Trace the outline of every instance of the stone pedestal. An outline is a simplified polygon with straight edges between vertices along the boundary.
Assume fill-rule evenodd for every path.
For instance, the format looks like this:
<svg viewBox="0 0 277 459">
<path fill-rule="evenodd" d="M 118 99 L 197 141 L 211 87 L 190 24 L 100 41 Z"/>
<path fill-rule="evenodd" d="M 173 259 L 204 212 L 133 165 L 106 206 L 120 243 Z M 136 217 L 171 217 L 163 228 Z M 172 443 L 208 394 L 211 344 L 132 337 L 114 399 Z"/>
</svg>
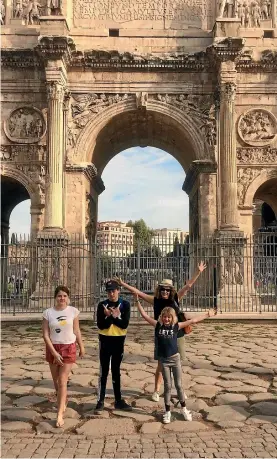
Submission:
<svg viewBox="0 0 277 459">
<path fill-rule="evenodd" d="M 9 226 L 6 222 L 1 222 L 1 297 L 5 297 L 7 293 L 8 275 L 8 258 L 9 236 Z"/>
<path fill-rule="evenodd" d="M 240 35 L 239 30 L 240 32 L 241 23 L 240 19 L 236 18 L 217 18 L 214 28 L 214 34 L 215 38 L 224 37 L 237 37 Z"/>
<path fill-rule="evenodd" d="M 43 36 L 68 36 L 69 32 L 69 30 L 66 18 L 62 16 L 41 16 L 40 19 L 40 35 Z"/>
<path fill-rule="evenodd" d="M 215 237 L 215 253 L 217 280 L 217 287 L 218 291 L 217 302 L 219 312 L 260 312 L 260 300 L 254 289 L 253 268 L 253 247 L 250 241 L 240 231 L 236 232 L 225 232 L 218 232 Z"/>
<path fill-rule="evenodd" d="M 68 246 L 69 240 L 68 236 L 65 232 L 61 232 L 54 235 L 53 233 L 44 230 L 38 234 L 37 237 L 33 242 L 36 251 L 35 255 L 33 272 L 36 273 L 35 285 L 36 284 L 34 293 L 31 296 L 29 302 L 29 307 L 31 310 L 41 308 L 42 310 L 52 305 L 54 301 L 54 290 L 59 285 L 67 285 L 68 279 Z"/>
</svg>

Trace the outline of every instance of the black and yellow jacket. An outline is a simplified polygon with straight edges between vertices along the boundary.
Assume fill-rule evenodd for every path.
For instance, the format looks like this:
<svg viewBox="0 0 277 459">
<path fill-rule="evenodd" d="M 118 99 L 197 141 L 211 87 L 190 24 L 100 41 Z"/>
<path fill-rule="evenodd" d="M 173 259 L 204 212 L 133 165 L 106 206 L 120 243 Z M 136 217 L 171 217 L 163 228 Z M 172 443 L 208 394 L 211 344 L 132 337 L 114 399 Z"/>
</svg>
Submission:
<svg viewBox="0 0 277 459">
<path fill-rule="evenodd" d="M 125 336 L 127 333 L 127 329 L 129 324 L 130 318 L 130 304 L 127 300 L 120 299 L 116 302 L 112 302 L 108 300 L 103 301 L 98 304 L 97 313 L 97 322 L 98 332 L 100 335 L 111 336 Z M 117 308 L 119 305 L 120 313 L 120 317 L 114 318 L 111 316 L 106 316 L 104 312 L 104 305 L 109 309 Z"/>
</svg>

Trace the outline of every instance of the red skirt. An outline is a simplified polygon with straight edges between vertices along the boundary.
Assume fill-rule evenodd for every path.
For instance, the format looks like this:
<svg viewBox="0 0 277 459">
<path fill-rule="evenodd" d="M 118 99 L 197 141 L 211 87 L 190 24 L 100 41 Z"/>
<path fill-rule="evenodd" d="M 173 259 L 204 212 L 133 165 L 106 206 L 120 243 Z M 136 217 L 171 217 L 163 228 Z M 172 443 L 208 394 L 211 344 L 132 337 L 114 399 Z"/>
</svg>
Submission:
<svg viewBox="0 0 277 459">
<path fill-rule="evenodd" d="M 63 358 L 63 363 L 75 363 L 76 361 L 76 341 L 75 343 L 67 344 L 53 344 L 53 345 L 55 349 Z M 55 363 L 54 362 L 54 357 L 46 345 L 46 361 L 51 364 Z"/>
</svg>

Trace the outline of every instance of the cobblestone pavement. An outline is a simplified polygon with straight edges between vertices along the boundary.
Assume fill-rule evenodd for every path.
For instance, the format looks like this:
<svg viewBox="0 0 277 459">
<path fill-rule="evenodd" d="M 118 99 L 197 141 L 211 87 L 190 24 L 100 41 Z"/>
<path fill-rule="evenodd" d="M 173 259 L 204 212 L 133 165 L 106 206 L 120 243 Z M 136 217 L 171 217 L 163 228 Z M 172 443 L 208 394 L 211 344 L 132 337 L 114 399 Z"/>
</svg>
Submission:
<svg viewBox="0 0 277 459">
<path fill-rule="evenodd" d="M 2 326 L 2 458 L 72 458 L 101 457 L 110 458 L 225 457 L 277 457 L 277 324 L 243 323 L 216 323 L 211 321 L 198 325 L 185 340 L 187 360 L 183 363 L 183 385 L 188 397 L 187 404 L 193 415 L 193 422 L 187 422 L 182 419 L 179 408 L 173 407 L 172 423 L 162 425 L 163 399 L 157 404 L 151 400 L 155 363 L 152 359 L 153 351 L 153 330 L 146 325 L 131 326 L 127 336 L 124 361 L 122 365 L 122 382 L 124 398 L 133 405 L 133 411 L 128 413 L 114 410 L 110 379 L 105 410 L 101 416 L 94 414 L 98 373 L 97 330 L 87 323 L 81 324 L 87 355 L 73 367 L 69 388 L 70 401 L 67 409 L 64 429 L 55 429 L 54 422 L 56 417 L 54 391 L 48 367 L 44 360 L 44 348 L 39 323 L 32 325 L 15 324 Z"/>
</svg>

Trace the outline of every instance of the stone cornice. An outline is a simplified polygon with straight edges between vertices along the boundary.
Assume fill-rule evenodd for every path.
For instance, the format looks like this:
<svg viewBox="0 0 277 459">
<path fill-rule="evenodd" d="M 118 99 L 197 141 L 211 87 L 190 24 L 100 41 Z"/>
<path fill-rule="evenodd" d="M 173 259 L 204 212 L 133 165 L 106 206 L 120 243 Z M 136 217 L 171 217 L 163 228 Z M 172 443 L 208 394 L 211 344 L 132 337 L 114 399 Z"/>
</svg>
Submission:
<svg viewBox="0 0 277 459">
<path fill-rule="evenodd" d="M 202 52 L 193 54 L 165 54 L 158 56 L 153 55 L 143 56 L 139 56 L 129 53 L 125 53 L 101 51 L 93 51 L 79 52 L 75 51 L 75 46 L 71 38 L 67 37 L 40 37 L 38 45 L 33 49 L 2 49 L 1 56 L 1 63 L 2 67 L 14 68 L 20 69 L 31 68 L 44 69 L 44 60 L 55 59 L 63 59 L 66 64 L 74 68 L 84 68 L 102 71 L 122 71 L 126 70 L 139 71 L 172 71 L 193 72 L 210 71 L 215 70 L 215 65 L 228 60 L 235 61 L 235 68 L 238 73 L 249 72 L 254 73 L 261 72 L 276 72 L 277 68 L 277 51 L 271 50 L 264 50 L 259 60 L 254 60 L 251 49 L 241 49 L 242 39 L 226 39 L 207 48 L 206 52 Z M 241 42 L 234 45 L 234 40 L 238 40 Z"/>
<path fill-rule="evenodd" d="M 48 60 L 63 60 L 66 65 L 70 63 L 72 58 L 72 54 L 76 48 L 72 38 L 68 37 L 60 36 L 41 36 L 38 41 L 38 45 L 34 48 L 40 56 L 47 61 Z"/>
<path fill-rule="evenodd" d="M 208 56 L 210 57 L 211 63 L 219 65 L 220 63 L 230 61 L 235 62 L 239 57 L 243 49 L 244 45 L 244 39 L 240 38 L 226 38 L 216 42 L 212 45 L 208 47 L 206 51 Z"/>
<path fill-rule="evenodd" d="M 197 160 L 193 161 L 188 170 L 186 174 L 186 178 L 182 187 L 182 190 L 189 194 L 194 186 L 195 182 L 198 177 L 200 173 L 216 173 L 217 168 L 217 164 L 211 160 Z"/>
<path fill-rule="evenodd" d="M 28 49 L 10 49 L 6 50 L 4 48 L 1 52 L 1 66 L 6 67 L 18 69 L 27 68 L 34 68 L 43 69 L 43 63 L 35 51 Z"/>
<path fill-rule="evenodd" d="M 201 71 L 209 69 L 209 62 L 205 52 L 201 52 L 193 54 L 170 53 L 157 55 L 138 55 L 127 52 L 119 53 L 121 52 L 116 51 L 90 50 L 92 51 L 78 52 L 73 53 L 71 67 L 91 68 L 95 70 L 126 70 L 141 71 L 145 70 L 150 71 L 164 70 L 169 71 L 183 70 L 184 71 Z"/>
<path fill-rule="evenodd" d="M 236 63 L 236 70 L 241 73 L 246 72 L 256 73 L 259 72 L 276 72 L 277 68 L 277 51 L 271 50 L 266 50 L 262 51 L 261 55 L 260 60 L 256 61 L 253 60 L 253 53 L 251 49 L 245 49 L 241 54 L 239 58 Z"/>
<path fill-rule="evenodd" d="M 89 180 L 94 180 L 97 176 L 97 169 L 94 164 L 81 165 L 75 164 L 66 164 L 66 172 L 73 173 L 81 173 L 85 175 Z"/>
</svg>

